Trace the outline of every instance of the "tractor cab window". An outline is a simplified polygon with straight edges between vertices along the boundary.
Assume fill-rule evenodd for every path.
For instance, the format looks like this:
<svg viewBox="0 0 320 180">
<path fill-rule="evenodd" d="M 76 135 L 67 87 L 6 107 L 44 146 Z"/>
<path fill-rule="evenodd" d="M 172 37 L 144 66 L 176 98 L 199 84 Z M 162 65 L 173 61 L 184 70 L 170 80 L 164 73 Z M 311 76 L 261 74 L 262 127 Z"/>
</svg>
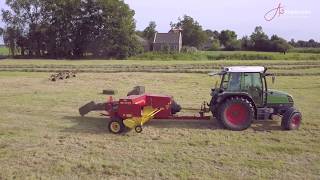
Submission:
<svg viewBox="0 0 320 180">
<path fill-rule="evenodd" d="M 244 79 L 243 83 L 242 90 L 248 92 L 251 96 L 257 105 L 263 105 L 263 85 L 260 73 L 244 73 Z"/>
<path fill-rule="evenodd" d="M 228 73 L 224 75 L 222 83 L 222 88 L 227 91 L 239 91 L 240 89 L 241 77 L 241 73 Z"/>
</svg>

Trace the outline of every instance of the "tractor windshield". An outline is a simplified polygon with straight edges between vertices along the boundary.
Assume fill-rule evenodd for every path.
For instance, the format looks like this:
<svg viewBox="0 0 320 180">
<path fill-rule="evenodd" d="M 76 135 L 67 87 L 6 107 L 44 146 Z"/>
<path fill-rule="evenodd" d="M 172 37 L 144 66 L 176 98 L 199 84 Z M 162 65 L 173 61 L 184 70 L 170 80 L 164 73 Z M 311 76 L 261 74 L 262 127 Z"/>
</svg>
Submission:
<svg viewBox="0 0 320 180">
<path fill-rule="evenodd" d="M 241 73 L 228 73 L 224 75 L 222 81 L 222 88 L 227 91 L 239 91 L 240 89 L 240 83 Z"/>
</svg>

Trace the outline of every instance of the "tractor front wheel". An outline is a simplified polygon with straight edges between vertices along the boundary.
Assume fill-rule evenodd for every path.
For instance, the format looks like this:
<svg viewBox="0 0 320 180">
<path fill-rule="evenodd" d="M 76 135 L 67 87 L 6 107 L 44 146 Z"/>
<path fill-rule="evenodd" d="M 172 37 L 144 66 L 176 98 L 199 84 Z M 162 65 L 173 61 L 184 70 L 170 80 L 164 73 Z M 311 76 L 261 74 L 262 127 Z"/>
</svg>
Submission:
<svg viewBox="0 0 320 180">
<path fill-rule="evenodd" d="M 291 107 L 285 112 L 282 118 L 281 125 L 284 130 L 295 130 L 299 129 L 301 123 L 302 117 L 301 113 L 297 110 L 295 108 Z"/>
<path fill-rule="evenodd" d="M 218 112 L 219 120 L 227 129 L 237 131 L 245 130 L 251 126 L 254 116 L 254 109 L 252 104 L 246 99 L 239 97 L 233 97 L 229 99 L 228 99 L 223 103 L 219 109 L 219 114 Z"/>
<path fill-rule="evenodd" d="M 108 127 L 109 131 L 114 134 L 119 134 L 123 132 L 125 128 L 125 125 L 124 125 L 122 120 L 120 119 L 113 119 L 109 122 Z"/>
</svg>

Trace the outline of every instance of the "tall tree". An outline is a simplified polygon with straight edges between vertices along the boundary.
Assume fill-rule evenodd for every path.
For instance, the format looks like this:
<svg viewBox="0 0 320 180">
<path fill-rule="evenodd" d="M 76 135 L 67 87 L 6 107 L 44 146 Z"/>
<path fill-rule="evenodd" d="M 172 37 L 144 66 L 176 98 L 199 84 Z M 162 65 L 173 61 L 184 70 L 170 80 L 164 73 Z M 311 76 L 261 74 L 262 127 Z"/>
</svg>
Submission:
<svg viewBox="0 0 320 180">
<path fill-rule="evenodd" d="M 222 45 L 223 44 L 224 46 L 228 46 L 226 45 L 231 44 L 231 42 L 237 40 L 237 35 L 234 31 L 228 30 L 222 30 L 219 36 L 219 39 Z"/>
<path fill-rule="evenodd" d="M 0 27 L 0 36 L 2 36 L 4 31 L 4 29 Z"/>
<path fill-rule="evenodd" d="M 154 21 L 151 21 L 148 26 L 144 29 L 143 33 L 143 37 L 149 40 L 150 41 L 152 41 L 156 33 L 157 33 L 156 28 L 157 25 L 156 24 Z"/>
<path fill-rule="evenodd" d="M 244 36 L 243 38 L 242 36 L 241 42 L 241 46 L 242 50 L 251 50 L 253 47 L 253 43 L 249 37 L 248 36 Z"/>
<path fill-rule="evenodd" d="M 191 17 L 186 15 L 185 14 L 183 18 L 178 18 L 178 22 L 176 23 L 171 23 L 171 27 L 173 28 L 182 29 L 183 45 L 188 46 L 193 46 L 199 48 L 206 42 L 207 38 L 208 39 L 206 34 L 203 30 L 201 25 Z"/>
<path fill-rule="evenodd" d="M 12 9 L 9 11 L 2 10 L 2 15 L 6 25 L 4 33 L 7 44 L 11 48 L 20 51 L 22 55 L 26 50 L 30 56 L 50 56 L 56 58 L 66 58 L 80 57 L 86 54 L 103 57 L 108 57 L 125 58 L 137 52 L 138 48 L 135 37 L 135 30 L 134 11 L 129 8 L 129 6 L 120 0 L 21 0 L 7 0 L 7 5 Z"/>
<path fill-rule="evenodd" d="M 262 27 L 260 26 L 256 26 L 258 27 L 255 27 L 254 31 L 251 35 L 251 37 L 250 35 L 251 40 L 255 42 L 261 40 L 268 40 L 268 36 L 264 33 Z"/>
<path fill-rule="evenodd" d="M 284 39 L 276 35 L 272 35 L 270 40 L 271 42 L 272 47 L 270 47 L 271 51 L 282 52 L 284 53 L 288 51 L 291 47 L 291 45 Z"/>
<path fill-rule="evenodd" d="M 268 36 L 264 33 L 262 28 L 261 26 L 257 26 L 254 31 L 251 35 L 250 37 L 252 42 L 253 42 L 253 50 L 260 51 L 271 51 L 271 45 Z"/>
</svg>

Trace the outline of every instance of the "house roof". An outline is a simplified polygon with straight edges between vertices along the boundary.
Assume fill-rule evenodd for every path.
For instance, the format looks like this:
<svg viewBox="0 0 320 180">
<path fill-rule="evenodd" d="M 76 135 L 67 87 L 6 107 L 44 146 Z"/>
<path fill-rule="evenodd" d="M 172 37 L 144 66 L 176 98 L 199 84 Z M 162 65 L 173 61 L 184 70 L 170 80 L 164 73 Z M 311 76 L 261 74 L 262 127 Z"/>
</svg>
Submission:
<svg viewBox="0 0 320 180">
<path fill-rule="evenodd" d="M 135 35 L 136 39 L 142 44 L 147 45 L 145 44 L 149 44 L 149 41 L 138 35 Z"/>
<path fill-rule="evenodd" d="M 155 34 L 154 43 L 169 43 L 167 44 L 175 43 L 179 43 L 181 33 L 173 33 L 169 32 L 171 33 L 157 33 Z"/>
</svg>

